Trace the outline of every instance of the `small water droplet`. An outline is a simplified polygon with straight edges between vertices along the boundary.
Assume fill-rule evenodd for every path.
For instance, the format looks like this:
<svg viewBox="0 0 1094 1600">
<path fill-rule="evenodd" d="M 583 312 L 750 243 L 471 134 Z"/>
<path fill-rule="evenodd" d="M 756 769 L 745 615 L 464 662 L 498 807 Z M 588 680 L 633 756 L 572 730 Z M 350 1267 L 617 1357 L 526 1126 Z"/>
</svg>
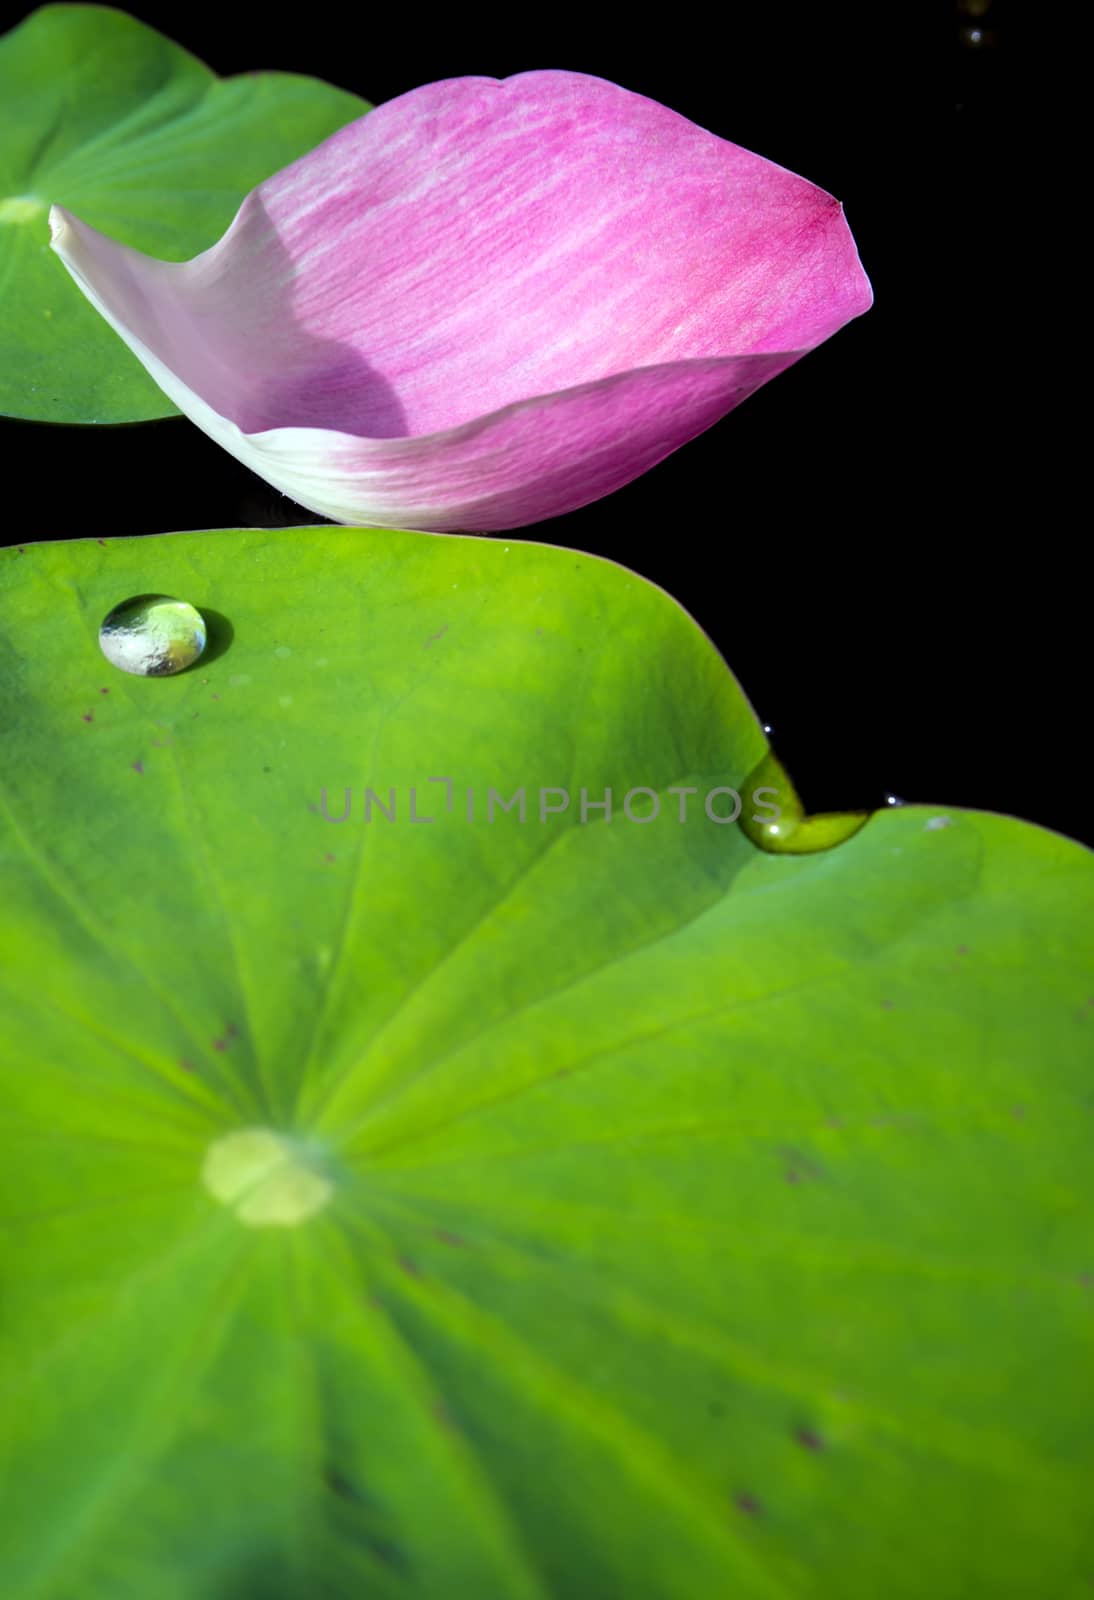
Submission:
<svg viewBox="0 0 1094 1600">
<path fill-rule="evenodd" d="M 112 609 L 100 625 L 99 640 L 104 656 L 117 668 L 132 675 L 163 676 L 180 673 L 199 659 L 206 645 L 206 626 L 200 612 L 187 602 L 163 595 L 145 594 L 129 598 Z"/>
<path fill-rule="evenodd" d="M 764 724 L 762 727 L 764 733 L 770 736 L 773 732 L 772 725 Z"/>
<path fill-rule="evenodd" d="M 894 807 L 904 806 L 905 802 L 903 799 L 893 794 L 887 794 L 885 797 L 885 802 L 887 806 Z"/>
</svg>

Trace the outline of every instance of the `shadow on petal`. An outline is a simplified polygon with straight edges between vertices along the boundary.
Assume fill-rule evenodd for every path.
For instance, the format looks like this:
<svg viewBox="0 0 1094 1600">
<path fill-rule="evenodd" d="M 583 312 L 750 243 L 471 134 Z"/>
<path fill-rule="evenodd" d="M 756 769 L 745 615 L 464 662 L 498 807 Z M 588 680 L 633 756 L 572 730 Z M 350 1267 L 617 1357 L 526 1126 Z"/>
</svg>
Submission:
<svg viewBox="0 0 1094 1600">
<path fill-rule="evenodd" d="M 218 260 L 216 280 L 203 297 L 216 310 L 200 355 L 202 375 L 216 371 L 229 405 L 218 405 L 206 382 L 186 381 L 248 434 L 280 427 L 323 427 L 362 437 L 385 438 L 403 437 L 409 432 L 406 414 L 393 388 L 360 353 L 347 344 L 319 337 L 306 326 L 300 314 L 300 296 L 314 292 L 314 285 L 302 283 L 291 258 L 257 192 L 248 197 L 236 223 L 240 235 Z M 249 313 L 232 326 L 224 316 L 224 307 L 248 307 Z M 225 345 L 235 347 L 231 367 L 225 366 Z"/>
</svg>

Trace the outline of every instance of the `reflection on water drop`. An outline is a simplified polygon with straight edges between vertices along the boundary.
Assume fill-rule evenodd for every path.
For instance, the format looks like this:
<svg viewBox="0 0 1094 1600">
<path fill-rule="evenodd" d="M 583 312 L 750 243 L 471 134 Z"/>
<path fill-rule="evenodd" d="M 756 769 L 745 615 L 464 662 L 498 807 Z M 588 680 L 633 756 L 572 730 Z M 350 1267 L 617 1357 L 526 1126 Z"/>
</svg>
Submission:
<svg viewBox="0 0 1094 1600">
<path fill-rule="evenodd" d="M 180 673 L 199 659 L 206 646 L 206 624 L 200 612 L 188 603 L 165 595 L 145 594 L 129 598 L 113 608 L 102 622 L 99 633 L 100 648 L 112 665 L 127 673 L 146 676 L 165 676 Z"/>
</svg>

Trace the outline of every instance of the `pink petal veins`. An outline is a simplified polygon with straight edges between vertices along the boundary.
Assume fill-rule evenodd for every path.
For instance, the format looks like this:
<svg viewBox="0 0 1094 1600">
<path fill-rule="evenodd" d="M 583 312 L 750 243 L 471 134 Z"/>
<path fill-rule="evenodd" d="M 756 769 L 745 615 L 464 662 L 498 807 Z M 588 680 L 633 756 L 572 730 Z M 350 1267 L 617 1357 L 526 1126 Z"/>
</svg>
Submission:
<svg viewBox="0 0 1094 1600">
<path fill-rule="evenodd" d="M 552 70 L 499 80 L 468 78 L 427 85 L 368 114 L 251 192 L 222 240 L 187 264 L 162 263 L 122 246 L 55 206 L 54 247 L 75 279 L 180 409 L 256 472 L 305 506 L 340 521 L 438 530 L 512 528 L 563 513 L 619 488 L 708 426 L 871 304 L 871 292 L 838 202 L 806 181 L 701 129 L 663 106 L 599 79 Z"/>
</svg>

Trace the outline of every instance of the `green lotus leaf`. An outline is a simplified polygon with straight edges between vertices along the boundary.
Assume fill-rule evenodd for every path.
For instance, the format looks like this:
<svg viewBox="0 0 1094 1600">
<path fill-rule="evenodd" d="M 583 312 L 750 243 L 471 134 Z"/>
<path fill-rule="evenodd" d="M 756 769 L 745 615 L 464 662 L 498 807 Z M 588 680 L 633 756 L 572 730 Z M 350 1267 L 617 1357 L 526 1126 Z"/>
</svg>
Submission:
<svg viewBox="0 0 1094 1600">
<path fill-rule="evenodd" d="M 1003 816 L 909 805 L 877 814 L 832 849 L 772 854 L 720 816 L 782 804 L 765 738 L 741 690 L 705 636 L 663 592 L 607 561 L 533 544 L 324 527 L 29 545 L 3 552 L 0 1237 L 3 1241 L 1 1569 L 12 1600 L 615 1600 L 855 1600 L 1084 1595 L 1094 1568 L 1092 1390 L 1094 1379 L 1091 856 L 1072 841 Z M 169 677 L 118 672 L 99 652 L 99 623 L 121 600 L 169 595 L 202 609 L 210 641 L 197 664 Z"/>
<path fill-rule="evenodd" d="M 49 247 L 48 210 L 57 202 L 134 248 L 174 261 L 188 259 L 217 242 L 249 189 L 370 109 L 364 100 L 317 80 L 282 72 L 260 72 L 222 80 L 188 52 L 127 14 L 101 6 L 57 4 L 40 8 L 0 41 L 0 414 L 64 423 L 119 423 L 176 415 L 177 410 L 74 286 Z"/>
</svg>

